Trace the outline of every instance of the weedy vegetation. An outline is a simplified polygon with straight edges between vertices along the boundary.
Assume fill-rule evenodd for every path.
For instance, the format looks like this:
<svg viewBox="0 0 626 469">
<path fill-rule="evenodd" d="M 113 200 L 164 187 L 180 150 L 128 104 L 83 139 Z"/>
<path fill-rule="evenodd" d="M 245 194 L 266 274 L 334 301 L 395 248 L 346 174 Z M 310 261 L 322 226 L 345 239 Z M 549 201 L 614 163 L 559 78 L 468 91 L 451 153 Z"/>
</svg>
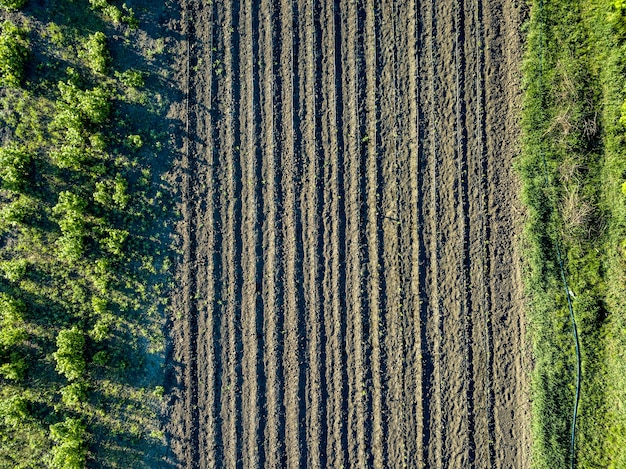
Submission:
<svg viewBox="0 0 626 469">
<path fill-rule="evenodd" d="M 560 243 L 580 338 L 582 361 L 582 382 L 574 458 L 575 466 L 581 468 L 626 468 L 626 356 L 626 118 L 626 5 L 620 0 L 532 1 L 524 69 L 523 150 L 517 165 L 523 184 L 523 198 L 528 210 L 525 234 L 526 284 L 530 299 L 529 322 L 535 360 L 532 391 L 533 403 L 533 461 L 536 468 L 569 467 L 571 463 L 570 444 L 572 413 L 574 404 L 576 355 L 563 284 L 560 274 L 555 246 Z M 546 183 L 544 171 L 544 157 L 548 172 Z"/>
</svg>

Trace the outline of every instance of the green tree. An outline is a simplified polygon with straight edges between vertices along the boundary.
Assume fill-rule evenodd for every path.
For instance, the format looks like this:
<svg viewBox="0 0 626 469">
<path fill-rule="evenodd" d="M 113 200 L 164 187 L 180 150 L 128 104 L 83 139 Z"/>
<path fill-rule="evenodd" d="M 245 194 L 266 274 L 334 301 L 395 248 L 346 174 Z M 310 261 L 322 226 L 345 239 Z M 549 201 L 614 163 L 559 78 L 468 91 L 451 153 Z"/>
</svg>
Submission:
<svg viewBox="0 0 626 469">
<path fill-rule="evenodd" d="M 26 4 L 28 0 L 0 0 L 0 6 L 7 10 L 13 10 L 18 9 L 22 7 Z"/>
<path fill-rule="evenodd" d="M 86 362 L 84 357 L 85 337 L 83 332 L 76 326 L 69 329 L 65 329 L 60 331 L 57 337 L 57 350 L 53 355 L 57 363 L 56 367 L 59 372 L 66 376 L 68 380 L 75 381 L 84 376 L 86 369 Z"/>
<path fill-rule="evenodd" d="M 27 185 L 30 172 L 30 167 L 32 158 L 29 153 L 24 147 L 18 146 L 13 144 L 0 149 L 0 177 L 2 181 L 3 188 L 18 192 L 23 190 Z"/>
<path fill-rule="evenodd" d="M 11 87 L 19 87 L 24 79 L 24 68 L 28 55 L 28 45 L 23 33 L 16 25 L 9 21 L 5 21 L 0 27 L 0 85 Z"/>
<path fill-rule="evenodd" d="M 110 61 L 110 54 L 106 42 L 106 37 L 104 33 L 99 31 L 91 35 L 90 35 L 84 45 L 84 50 L 83 55 L 86 60 L 88 65 L 94 72 L 103 74 L 107 72 L 108 65 Z"/>
<path fill-rule="evenodd" d="M 68 418 L 64 421 L 50 426 L 50 438 L 58 444 L 52 448 L 50 466 L 55 469 L 84 469 L 85 465 L 87 452 L 86 439 L 86 427 L 81 419 L 72 418 Z"/>
</svg>

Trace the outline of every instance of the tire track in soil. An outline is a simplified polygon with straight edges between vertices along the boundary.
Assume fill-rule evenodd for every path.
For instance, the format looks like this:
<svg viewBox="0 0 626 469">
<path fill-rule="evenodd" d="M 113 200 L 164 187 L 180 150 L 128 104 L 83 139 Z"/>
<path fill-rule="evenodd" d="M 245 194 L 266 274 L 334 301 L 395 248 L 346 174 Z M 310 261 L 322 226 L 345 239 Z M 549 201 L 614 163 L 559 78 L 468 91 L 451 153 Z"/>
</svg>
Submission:
<svg viewBox="0 0 626 469">
<path fill-rule="evenodd" d="M 423 349 L 427 352 L 426 371 L 423 377 L 424 401 L 425 410 L 424 417 L 428 424 L 428 431 L 424 432 L 428 439 L 424 441 L 424 462 L 426 467 L 443 468 L 443 456 L 446 425 L 443 414 L 442 391 L 442 363 L 443 318 L 440 291 L 441 286 L 440 267 L 440 205 L 438 189 L 440 148 L 439 137 L 440 127 L 439 108 L 441 101 L 439 94 L 442 87 L 437 85 L 437 64 L 439 60 L 438 42 L 436 40 L 438 30 L 435 14 L 435 0 L 430 0 L 424 7 L 425 28 L 427 32 L 427 58 L 428 68 L 425 100 L 428 104 L 428 126 L 427 130 L 428 156 L 425 161 L 423 184 L 424 202 L 424 235 L 425 243 L 428 247 L 428 256 L 425 262 L 427 272 L 425 283 L 426 292 L 422 317 L 425 331 L 422 337 Z"/>
<path fill-rule="evenodd" d="M 441 286 L 439 290 L 441 305 L 439 362 L 440 370 L 439 390 L 442 404 L 442 446 L 441 463 L 443 467 L 470 467 L 468 432 L 468 388 L 470 384 L 467 376 L 468 340 L 465 329 L 468 312 L 466 308 L 467 285 L 464 259 L 466 231 L 463 221 L 463 184 L 459 184 L 460 170 L 463 165 L 463 155 L 459 154 L 461 138 L 459 103 L 463 97 L 459 95 L 459 79 L 462 72 L 459 60 L 463 55 L 457 46 L 458 5 L 435 1 L 437 46 L 437 59 L 435 63 L 435 71 L 440 85 L 436 96 L 440 112 L 436 137 L 439 153 L 437 158 L 441 163 L 437 181 L 439 205 L 436 211 L 438 220 L 438 238 Z M 456 396 L 452 400 L 447 396 Z"/>
<path fill-rule="evenodd" d="M 410 194 L 406 209 L 405 247 L 402 252 L 410 252 L 410 266 L 406 270 L 409 281 L 407 287 L 408 294 L 404 327 L 406 331 L 406 365 L 407 373 L 404 384 L 404 393 L 407 399 L 407 467 L 423 467 L 425 451 L 425 443 L 428 437 L 428 432 L 424 389 L 422 381 L 429 382 L 427 367 L 430 365 L 423 360 L 428 356 L 424 346 L 424 326 L 422 318 L 422 304 L 424 292 L 426 250 L 423 237 L 423 208 L 424 198 L 422 184 L 422 168 L 424 156 L 424 109 L 420 104 L 423 67 L 424 60 L 420 50 L 424 46 L 423 23 L 417 1 L 411 0 L 407 2 L 408 29 L 406 36 L 406 90 L 400 90 L 407 101 L 405 105 L 407 114 L 408 154 L 405 172 L 411 177 L 408 183 Z"/>
<path fill-rule="evenodd" d="M 525 399 L 520 287 L 513 249 L 510 164 L 515 141 L 507 137 L 519 99 L 511 84 L 516 82 L 515 61 L 521 51 L 515 5 L 501 1 L 486 5 L 480 0 L 449 1 L 229 0 L 212 4 L 186 3 L 190 52 L 187 150 L 181 161 L 183 258 L 179 276 L 182 288 L 172 299 L 184 320 L 173 318 L 173 359 L 183 366 L 175 371 L 170 420 L 181 423 L 170 441 L 183 467 L 526 467 L 528 406 Z"/>
<path fill-rule="evenodd" d="M 455 93 L 456 97 L 455 112 L 455 131 L 456 143 L 455 154 L 457 162 L 458 194 L 457 205 L 460 229 L 462 236 L 462 259 L 459 266 L 460 270 L 461 300 L 460 311 L 463 334 L 464 361 L 463 366 L 466 404 L 465 415 L 466 435 L 464 451 L 467 455 L 467 459 L 464 463 L 464 467 L 475 467 L 476 445 L 475 440 L 476 424 L 475 419 L 474 400 L 475 390 L 473 336 L 473 303 L 472 284 L 470 276 L 473 265 L 471 258 L 471 249 L 472 233 L 474 226 L 472 222 L 472 208 L 468 196 L 470 185 L 468 169 L 467 120 L 466 116 L 468 102 L 471 102 L 472 96 L 466 88 L 466 49 L 465 13 L 464 4 L 456 3 L 454 7 L 454 27 L 455 31 L 454 58 L 456 72 L 455 77 Z"/>
<path fill-rule="evenodd" d="M 183 182 L 183 198 L 190 202 L 184 206 L 183 218 L 188 221 L 185 227 L 186 232 L 183 241 L 183 264 L 189 268 L 184 272 L 183 299 L 186 300 L 183 306 L 186 313 L 186 320 L 183 332 L 185 341 L 187 345 L 183 358 L 185 365 L 185 373 L 182 384 L 186 390 L 184 407 L 185 419 L 184 434 L 188 438 L 182 443 L 187 461 L 198 461 L 199 431 L 198 389 L 199 385 L 198 364 L 198 311 L 196 303 L 188 300 L 195 296 L 197 288 L 196 277 L 193 270 L 198 261 L 198 249 L 195 234 L 196 227 L 194 222 L 197 209 L 191 201 L 195 199 L 192 194 L 195 169 L 194 149 L 191 144 L 190 133 L 190 102 L 193 98 L 191 89 L 192 83 L 188 65 L 187 71 L 186 102 L 187 119 L 186 126 L 187 139 L 185 147 L 185 155 L 183 159 L 183 166 L 186 170 Z M 190 20 L 184 16 L 184 25 L 187 41 L 187 55 L 190 55 L 191 44 L 195 38 L 195 30 Z"/>
<path fill-rule="evenodd" d="M 470 267 L 471 305 L 473 312 L 473 331 L 468 334 L 476 345 L 473 353 L 475 378 L 474 382 L 475 444 L 476 449 L 475 460 L 483 463 L 481 467 L 494 468 L 493 443 L 495 439 L 493 420 L 492 354 L 493 340 L 490 317 L 491 307 L 489 279 L 490 273 L 490 261 L 486 240 L 490 240 L 489 219 L 487 209 L 488 188 L 487 183 L 487 155 L 485 149 L 486 128 L 484 116 L 485 112 L 484 64 L 484 35 L 482 23 L 482 0 L 476 0 L 471 2 L 467 10 L 472 12 L 466 16 L 466 43 L 472 43 L 466 49 L 468 60 L 465 89 L 469 98 L 465 115 L 468 138 L 467 147 L 469 155 L 477 156 L 468 160 L 468 198 L 475 201 L 475 205 L 469 209 L 469 219 L 473 224 L 470 234 L 469 259 L 473 259 Z"/>
<path fill-rule="evenodd" d="M 477 135 L 476 140 L 478 144 L 477 154 L 480 162 L 478 172 L 480 179 L 478 184 L 479 194 L 480 218 L 482 222 L 481 231 L 482 239 L 487 240 L 491 239 L 490 221 L 488 215 L 489 200 L 488 181 L 488 161 L 486 147 L 487 132 L 485 115 L 486 111 L 485 66 L 483 4 L 482 0 L 476 0 L 475 4 L 476 26 L 476 93 L 478 97 L 476 104 L 476 122 L 475 127 Z M 484 389 L 484 414 L 486 430 L 478 434 L 485 435 L 487 440 L 483 445 L 486 453 L 482 460 L 488 461 L 488 468 L 494 467 L 495 463 L 494 443 L 496 438 L 495 433 L 494 413 L 493 362 L 493 330 L 490 314 L 492 310 L 491 291 L 491 286 L 488 280 L 491 275 L 491 260 L 488 247 L 484 245 L 480 247 L 483 273 L 479 283 L 483 289 L 483 309 L 484 333 L 482 338 L 484 353 L 483 363 Z"/>
<path fill-rule="evenodd" d="M 522 46 L 522 36 L 518 26 L 524 19 L 519 6 L 511 2 L 482 2 L 485 49 L 484 59 L 485 81 L 485 140 L 489 225 L 490 235 L 488 249 L 491 268 L 489 279 L 492 306 L 490 312 L 493 345 L 490 363 L 493 380 L 493 448 L 495 467 L 527 467 L 529 450 L 529 426 L 523 424 L 529 420 L 529 411 L 526 352 L 523 340 L 525 332 L 523 317 L 519 263 L 509 261 L 512 257 L 517 261 L 519 254 L 516 250 L 516 238 L 520 233 L 511 232 L 510 228 L 515 222 L 514 211 L 521 212 L 518 199 L 510 200 L 512 191 L 519 192 L 519 186 L 513 172 L 511 163 L 516 154 L 516 148 L 509 143 L 519 141 L 519 130 L 516 117 L 522 111 L 518 91 L 521 87 L 518 52 Z M 503 113 L 510 117 L 506 120 L 499 118 Z"/>
</svg>

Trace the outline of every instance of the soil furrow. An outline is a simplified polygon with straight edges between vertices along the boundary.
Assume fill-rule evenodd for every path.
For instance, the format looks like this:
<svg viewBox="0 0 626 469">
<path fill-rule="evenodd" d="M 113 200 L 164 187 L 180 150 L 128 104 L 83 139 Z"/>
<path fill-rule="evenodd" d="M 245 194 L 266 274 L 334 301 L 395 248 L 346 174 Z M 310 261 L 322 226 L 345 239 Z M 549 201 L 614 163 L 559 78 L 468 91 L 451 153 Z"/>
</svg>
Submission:
<svg viewBox="0 0 626 469">
<path fill-rule="evenodd" d="M 471 96 L 466 88 L 466 56 L 465 52 L 466 40 L 466 26 L 464 5 L 456 3 L 454 14 L 455 44 L 455 90 L 456 96 L 455 115 L 455 126 L 458 196 L 457 207 L 458 211 L 461 239 L 460 285 L 462 286 L 460 310 L 463 333 L 464 360 L 463 364 L 464 372 L 464 383 L 466 403 L 465 414 L 465 428 L 466 432 L 464 453 L 466 453 L 465 467 L 475 467 L 476 444 L 475 439 L 476 428 L 474 402 L 475 386 L 474 372 L 473 323 L 474 312 L 473 307 L 473 293 L 470 274 L 472 266 L 470 248 L 471 232 L 473 229 L 474 211 L 476 204 L 476 200 L 473 196 L 471 205 L 468 196 L 471 181 L 468 172 L 467 123 L 467 109 Z"/>
<path fill-rule="evenodd" d="M 281 47 L 278 61 L 281 65 L 279 72 L 282 94 L 280 111 L 282 122 L 282 134 L 278 136 L 282 140 L 281 173 L 284 205 L 282 214 L 284 247 L 283 251 L 285 296 L 284 353 L 283 361 L 285 384 L 284 404 L 286 416 L 285 443 L 287 454 L 287 467 L 303 467 L 306 461 L 306 439 L 302 438 L 303 424 L 300 420 L 304 403 L 301 399 L 305 384 L 300 379 L 301 354 L 300 349 L 300 309 L 302 305 L 301 283 L 296 280 L 301 277 L 300 258 L 300 249 L 297 237 L 301 223 L 296 201 L 296 193 L 299 183 L 299 165 L 295 148 L 296 140 L 293 73 L 294 43 L 297 39 L 293 37 L 291 31 L 294 18 L 291 0 L 283 0 L 280 4 L 280 23 L 276 25 L 281 31 Z"/>
<path fill-rule="evenodd" d="M 398 126 L 396 41 L 395 42 L 396 16 L 393 0 L 380 2 L 381 40 L 379 78 L 379 100 L 381 124 L 379 157 L 382 162 L 382 188 L 381 211 L 384 244 L 383 255 L 383 268 L 386 302 L 386 328 L 382 331 L 385 337 L 385 354 L 387 358 L 386 375 L 388 383 L 385 399 L 385 411 L 388 417 L 388 447 L 387 464 L 391 467 L 403 467 L 405 454 L 403 424 L 403 395 L 402 391 L 403 367 L 402 333 L 401 326 L 402 302 L 402 286 L 399 260 L 401 248 L 398 237 L 398 230 L 401 219 L 399 193 L 403 190 L 398 185 L 398 142 L 400 138 Z"/>
<path fill-rule="evenodd" d="M 276 168 L 279 148 L 276 141 L 275 104 L 277 90 L 274 72 L 274 48 L 275 44 L 273 2 L 268 0 L 262 0 L 260 5 L 259 22 L 259 36 L 261 43 L 259 61 L 260 73 L 264 78 L 261 83 L 260 101 L 262 126 L 260 140 L 263 144 L 262 165 L 262 207 L 264 215 L 262 232 L 263 264 L 262 294 L 265 308 L 263 331 L 265 344 L 264 365 L 266 372 L 266 400 L 267 416 L 265 440 L 265 451 L 268 467 L 283 467 L 285 460 L 284 435 L 284 415 L 282 407 L 282 390 L 283 386 L 281 346 L 282 318 L 282 294 L 280 260 L 280 222 L 278 214 L 279 200 L 279 188 L 277 182 Z"/>
<path fill-rule="evenodd" d="M 432 286 L 434 278 L 433 272 L 437 260 L 433 256 L 432 231 L 434 227 L 429 218 L 433 212 L 435 200 L 432 174 L 433 170 L 434 88 L 433 66 L 434 57 L 431 15 L 432 3 L 418 2 L 416 11 L 418 28 L 418 62 L 417 115 L 418 148 L 416 177 L 418 178 L 416 200 L 416 243 L 418 276 L 417 317 L 415 322 L 420 324 L 418 357 L 420 361 L 419 388 L 421 411 L 421 442 L 422 450 L 418 457 L 423 467 L 437 467 L 437 435 L 439 422 L 438 404 L 433 394 L 435 388 L 436 368 L 435 346 L 432 342 L 433 335 L 432 326 L 434 308 Z"/>
<path fill-rule="evenodd" d="M 301 125 L 306 106 L 302 99 L 306 94 L 302 89 L 302 83 L 307 81 L 301 78 L 307 73 L 305 69 L 300 69 L 300 56 L 303 52 L 302 42 L 303 34 L 300 27 L 301 13 L 297 0 L 291 0 L 292 15 L 291 26 L 293 33 L 292 52 L 290 57 L 292 65 L 291 83 L 292 95 L 291 101 L 292 113 L 292 131 L 294 135 L 293 158 L 293 183 L 291 187 L 293 191 L 294 229 L 295 256 L 294 260 L 295 268 L 293 279 L 294 285 L 297 290 L 297 340 L 294 344 L 297 348 L 298 380 L 298 432 L 301 454 L 298 467 L 305 467 L 308 459 L 307 428 L 307 402 L 306 398 L 307 384 L 307 372 L 308 364 L 306 352 L 307 335 L 306 326 L 306 307 L 305 292 L 302 280 L 305 274 L 304 253 L 304 217 L 302 209 L 303 199 L 302 195 L 304 174 L 303 151 L 304 140 Z"/>
<path fill-rule="evenodd" d="M 443 457 L 446 425 L 443 412 L 442 372 L 443 313 L 440 292 L 442 285 L 440 250 L 441 234 L 441 219 L 439 193 L 440 165 L 441 152 L 439 140 L 441 119 L 439 114 L 443 101 L 440 94 L 446 90 L 438 83 L 437 66 L 440 60 L 437 39 L 438 29 L 435 0 L 426 3 L 425 13 L 426 27 L 430 33 L 428 44 L 429 82 L 429 127 L 428 132 L 429 154 L 427 166 L 428 176 L 427 190 L 429 203 L 425 217 L 429 225 L 425 230 L 429 248 L 428 269 L 429 276 L 428 285 L 428 308 L 425 314 L 426 340 L 429 345 L 429 353 L 432 363 L 432 371 L 427 392 L 429 404 L 429 430 L 430 442 L 426 466 L 440 469 L 444 467 Z"/>
<path fill-rule="evenodd" d="M 464 327 L 467 317 L 466 299 L 467 287 L 465 280 L 463 206 L 463 188 L 459 181 L 463 155 L 459 154 L 459 143 L 462 132 L 459 110 L 461 96 L 457 85 L 460 52 L 456 46 L 456 6 L 438 1 L 435 8 L 437 21 L 437 57 L 435 69 L 439 84 L 436 95 L 438 106 L 436 145 L 438 151 L 437 160 L 441 161 L 438 173 L 438 213 L 437 241 L 439 248 L 439 293 L 441 307 L 439 360 L 441 373 L 439 380 L 442 405 L 442 467 L 467 467 L 468 462 L 467 397 L 468 378 L 467 373 L 467 340 Z M 447 396 L 457 396 L 449 400 Z"/>
<path fill-rule="evenodd" d="M 221 280 L 221 258 L 215 254 L 215 245 L 222 242 L 220 235 L 215 229 L 220 219 L 218 194 L 213 182 L 214 159 L 217 154 L 211 150 L 216 139 L 213 117 L 202 102 L 212 103 L 214 96 L 214 78 L 210 70 L 212 44 L 218 33 L 211 27 L 215 12 L 214 8 L 200 5 L 188 9 L 194 40 L 189 49 L 190 92 L 188 114 L 190 132 L 205 138 L 190 137 L 191 163 L 189 168 L 192 192 L 188 195 L 195 205 L 195 211 L 188 215 L 193 226 L 189 233 L 189 239 L 196 243 L 196 264 L 189 274 L 195 286 L 186 299 L 195 305 L 197 320 L 197 330 L 196 347 L 190 351 L 196 356 L 197 366 L 196 382 L 198 399 L 192 411 L 185 412 L 189 416 L 196 412 L 198 417 L 194 428 L 189 429 L 188 435 L 197 435 L 197 442 L 192 444 L 184 458 L 188 467 L 216 467 L 216 461 L 221 460 L 221 427 L 219 423 L 219 409 L 221 400 L 219 368 L 211 365 L 221 353 L 219 334 L 220 323 L 213 314 L 214 306 L 212 299 L 218 290 Z M 194 316 L 185 308 L 185 313 L 191 320 Z M 207 38 L 208 49 L 200 38 Z M 202 18 L 203 22 L 191 21 L 196 18 Z M 198 303 L 195 298 L 207 298 Z M 198 282 L 197 278 L 204 278 L 204 282 Z M 212 228 L 203 231 L 204 226 Z M 216 202 L 207 204 L 207 200 Z"/>
<path fill-rule="evenodd" d="M 355 391 L 359 393 L 358 397 L 362 411 L 357 417 L 357 433 L 362 432 L 359 441 L 359 465 L 367 469 L 373 466 L 373 392 L 370 333 L 370 299 L 368 293 L 368 279 L 371 269 L 367 235 L 368 204 L 367 167 L 368 149 L 371 144 L 369 140 L 367 114 L 368 110 L 366 69 L 366 0 L 361 0 L 356 3 L 354 43 L 355 64 L 354 91 L 356 102 L 355 129 L 354 127 L 357 154 L 350 173 L 351 188 L 350 193 L 353 197 L 355 215 L 358 233 L 352 237 L 359 264 L 353 267 L 358 275 L 358 284 L 354 288 L 359 290 L 357 307 L 360 314 L 355 314 L 353 323 L 357 357 L 355 362 L 361 362 L 361 368 L 355 371 Z"/>
<path fill-rule="evenodd" d="M 423 467 L 424 445 L 423 433 L 427 423 L 424 418 L 422 386 L 421 381 L 424 371 L 422 349 L 422 332 L 421 308 L 424 246 L 421 237 L 423 195 L 421 189 L 421 161 L 423 157 L 423 109 L 420 90 L 422 67 L 422 59 L 420 49 L 423 43 L 422 28 L 417 2 L 410 0 L 406 6 L 406 16 L 408 20 L 408 27 L 406 37 L 406 90 L 403 94 L 407 116 L 406 121 L 408 139 L 407 149 L 406 173 L 410 179 L 407 183 L 409 193 L 406 205 L 405 252 L 410 253 L 408 264 L 405 269 L 408 280 L 407 285 L 406 313 L 404 319 L 406 357 L 405 361 L 407 371 L 404 382 L 404 391 L 407 401 L 406 413 L 407 423 L 406 437 L 407 451 L 407 466 L 416 468 Z"/>
<path fill-rule="evenodd" d="M 382 468 L 387 467 L 528 467 L 528 413 L 521 291 L 515 253 L 515 182 L 510 169 L 517 139 L 519 33 L 520 9 L 508 1 L 394 0 L 228 0 L 224 2 L 184 3 L 183 33 L 187 42 L 179 60 L 189 101 L 178 104 L 187 133 L 175 174 L 180 185 L 182 256 L 177 275 L 180 286 L 172 295 L 171 335 L 168 438 L 178 467 Z"/>
<path fill-rule="evenodd" d="M 220 157 L 218 149 L 217 123 L 219 116 L 216 111 L 212 116 L 211 123 L 211 138 L 208 149 L 211 154 L 211 170 L 208 187 L 211 187 L 210 209 L 213 213 L 212 233 L 214 240 L 211 253 L 212 261 L 213 296 L 208 298 L 209 302 L 211 323 L 213 354 L 206 358 L 212 358 L 212 362 L 207 362 L 210 368 L 213 364 L 214 370 L 212 374 L 213 382 L 213 420 L 215 436 L 215 458 L 214 463 L 216 467 L 222 467 L 224 459 L 224 441 L 221 412 L 223 393 L 222 328 L 222 316 L 221 312 L 222 296 L 221 290 L 223 270 L 221 247 L 223 243 L 221 202 L 220 191 Z M 217 50 L 217 46 L 221 41 L 221 28 L 214 27 L 217 23 L 217 6 L 214 6 L 211 25 L 213 32 L 212 51 Z M 213 71 L 209 69 L 209 76 L 213 77 L 212 96 L 216 98 L 219 92 L 218 77 Z M 214 111 L 213 106 L 217 99 L 211 102 L 211 111 Z M 214 57 L 221 56 L 217 53 L 213 55 L 214 60 L 221 60 Z"/>
<path fill-rule="evenodd" d="M 189 202 L 184 205 L 185 235 L 183 239 L 183 245 L 184 255 L 183 264 L 188 267 L 185 273 L 183 288 L 183 298 L 187 300 L 184 305 L 186 320 L 183 340 L 187 345 L 183 359 L 186 365 L 182 384 L 185 390 L 185 424 L 187 437 L 183 443 L 186 459 L 193 465 L 197 464 L 198 459 L 199 439 L 198 428 L 199 424 L 198 399 L 198 364 L 197 360 L 198 344 L 198 311 L 196 303 L 187 299 L 195 295 L 197 286 L 194 269 L 197 264 L 197 240 L 195 234 L 196 209 L 193 193 L 193 187 L 195 182 L 195 151 L 189 138 L 192 117 L 189 112 L 191 100 L 196 96 L 192 89 L 193 82 L 188 66 L 187 71 L 186 97 L 187 117 L 187 131 L 188 135 L 183 162 L 186 171 L 183 183 L 183 198 Z M 191 59 L 191 45 L 195 40 L 195 28 L 189 17 L 184 18 L 186 32 L 188 61 Z"/>
<path fill-rule="evenodd" d="M 341 33 L 338 8 L 338 2 L 327 2 L 321 9 L 322 43 L 322 98 L 322 143 L 324 196 L 323 200 L 324 242 L 324 265 L 323 296 L 325 305 L 327 346 L 326 353 L 329 405 L 327 409 L 328 429 L 328 464 L 332 467 L 344 467 L 347 463 L 347 385 L 345 378 L 345 322 L 343 316 L 345 308 L 345 270 L 341 267 L 346 263 L 343 242 L 345 238 L 345 214 L 341 197 L 343 190 L 343 137 L 342 133 L 343 93 L 341 81 L 342 66 L 340 53 Z"/>
<path fill-rule="evenodd" d="M 345 266 L 346 284 L 346 324 L 348 332 L 345 338 L 345 345 L 347 353 L 348 397 L 348 445 L 349 467 L 366 467 L 363 392 L 365 388 L 363 375 L 364 371 L 362 341 L 361 277 L 362 263 L 359 244 L 361 227 L 360 212 L 360 165 L 358 97 L 357 85 L 358 73 L 356 56 L 358 27 L 356 9 L 358 5 L 354 2 L 340 7 L 339 15 L 342 31 L 341 54 L 344 67 L 342 77 L 342 88 L 345 92 L 343 127 L 344 143 L 345 204 L 346 222 L 345 228 L 346 232 L 345 242 L 346 262 Z"/>
<path fill-rule="evenodd" d="M 217 46 L 223 50 L 223 74 L 218 86 L 220 100 L 217 109 L 219 116 L 219 141 L 217 145 L 220 150 L 220 189 L 223 226 L 222 262 L 224 266 L 222 278 L 221 305 L 221 337 L 226 338 L 221 358 L 223 365 L 223 395 L 221 411 L 223 430 L 224 464 L 229 467 L 240 468 L 242 461 L 242 451 L 241 388 L 243 378 L 241 372 L 242 345 L 241 330 L 241 255 L 242 251 L 241 236 L 241 211 L 240 122 L 236 117 L 240 102 L 239 59 L 239 33 L 232 26 L 239 23 L 239 1 L 235 0 L 231 2 L 224 2 L 218 9 L 219 26 L 224 30 L 222 43 Z"/>
<path fill-rule="evenodd" d="M 241 26 L 241 76 L 249 77 L 253 80 L 241 80 L 241 100 L 240 104 L 241 130 L 242 191 L 241 196 L 243 209 L 241 238 L 243 243 L 242 262 L 243 278 L 241 312 L 242 320 L 243 354 L 242 418 L 243 424 L 243 465 L 247 468 L 263 467 L 265 463 L 261 424 L 263 412 L 259 405 L 260 397 L 264 392 L 262 381 L 264 371 L 259 365 L 263 347 L 259 344 L 262 330 L 259 325 L 263 312 L 258 296 L 257 280 L 262 276 L 262 255 L 259 251 L 260 225 L 260 214 L 258 196 L 258 168 L 259 144 L 256 140 L 258 119 L 255 111 L 259 104 L 258 74 L 255 58 L 258 53 L 258 18 L 253 18 L 252 4 L 243 1 L 240 20 Z"/>
<path fill-rule="evenodd" d="M 483 453 L 477 457 L 485 463 L 485 467 L 491 469 L 495 463 L 494 443 L 495 439 L 495 429 L 493 415 L 494 392 L 493 385 L 493 338 L 491 316 L 492 307 L 490 282 L 488 280 L 491 274 L 491 259 L 488 254 L 488 247 L 486 243 L 491 237 L 488 210 L 488 162 L 485 145 L 486 135 L 485 117 L 486 107 L 486 101 L 484 67 L 484 45 L 483 14 L 482 0 L 475 0 L 474 4 L 475 26 L 475 84 L 476 94 L 474 134 L 474 139 L 476 146 L 478 200 L 480 227 L 479 237 L 481 241 L 476 250 L 476 258 L 481 259 L 482 276 L 476 282 L 482 294 L 480 307 L 481 311 L 483 355 L 482 368 L 483 383 L 476 382 L 483 385 L 483 393 L 481 397 L 476 399 L 483 402 L 484 425 L 482 431 L 477 425 L 477 437 L 482 436 L 483 442 Z"/>
<path fill-rule="evenodd" d="M 317 62 L 319 34 L 318 18 L 313 1 L 302 0 L 297 3 L 301 44 L 298 68 L 301 86 L 298 90 L 301 114 L 299 119 L 302 137 L 303 179 L 302 205 L 303 219 L 302 239 L 303 247 L 303 265 L 307 266 L 303 279 L 306 344 L 305 396 L 306 402 L 306 429 L 307 467 L 317 468 L 324 467 L 326 448 L 326 406 L 324 378 L 325 374 L 322 336 L 324 327 L 321 305 L 320 277 L 321 267 L 321 219 L 319 215 L 321 184 L 319 174 L 319 165 L 317 145 L 320 126 L 316 117 L 320 106 L 318 89 L 321 85 L 320 66 Z"/>
<path fill-rule="evenodd" d="M 374 0 L 367 0 L 365 19 L 365 78 L 367 146 L 366 167 L 366 185 L 367 189 L 366 204 L 367 210 L 366 221 L 368 264 L 368 283 L 370 318 L 369 326 L 370 332 L 372 387 L 372 439 L 373 467 L 378 468 L 384 467 L 387 456 L 386 418 L 384 412 L 385 384 L 385 360 L 382 341 L 384 328 L 384 279 L 381 274 L 381 267 L 383 246 L 380 208 L 381 188 L 381 171 L 378 150 L 380 142 L 380 119 L 378 86 L 379 82 L 378 70 L 379 66 L 379 37 L 380 21 Z"/>
</svg>

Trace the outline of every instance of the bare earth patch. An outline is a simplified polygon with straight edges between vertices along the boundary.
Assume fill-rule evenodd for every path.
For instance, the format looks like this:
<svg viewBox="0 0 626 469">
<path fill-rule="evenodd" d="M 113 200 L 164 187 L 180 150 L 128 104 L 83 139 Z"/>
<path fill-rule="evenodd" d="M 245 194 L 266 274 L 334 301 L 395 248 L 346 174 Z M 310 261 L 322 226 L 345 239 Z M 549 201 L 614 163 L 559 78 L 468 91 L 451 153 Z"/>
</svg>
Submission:
<svg viewBox="0 0 626 469">
<path fill-rule="evenodd" d="M 521 8 L 510 0 L 425 1 L 225 0 L 183 3 L 177 50 L 180 60 L 178 81 L 189 88 L 188 101 L 176 104 L 171 113 L 188 124 L 188 135 L 181 145 L 181 159 L 173 175 L 180 183 L 182 253 L 171 317 L 171 386 L 165 418 L 171 450 L 169 463 L 183 467 L 340 467 L 521 468 L 529 467 L 529 403 L 522 295 L 516 240 L 519 233 L 518 188 L 511 166 L 519 147 Z"/>
</svg>

